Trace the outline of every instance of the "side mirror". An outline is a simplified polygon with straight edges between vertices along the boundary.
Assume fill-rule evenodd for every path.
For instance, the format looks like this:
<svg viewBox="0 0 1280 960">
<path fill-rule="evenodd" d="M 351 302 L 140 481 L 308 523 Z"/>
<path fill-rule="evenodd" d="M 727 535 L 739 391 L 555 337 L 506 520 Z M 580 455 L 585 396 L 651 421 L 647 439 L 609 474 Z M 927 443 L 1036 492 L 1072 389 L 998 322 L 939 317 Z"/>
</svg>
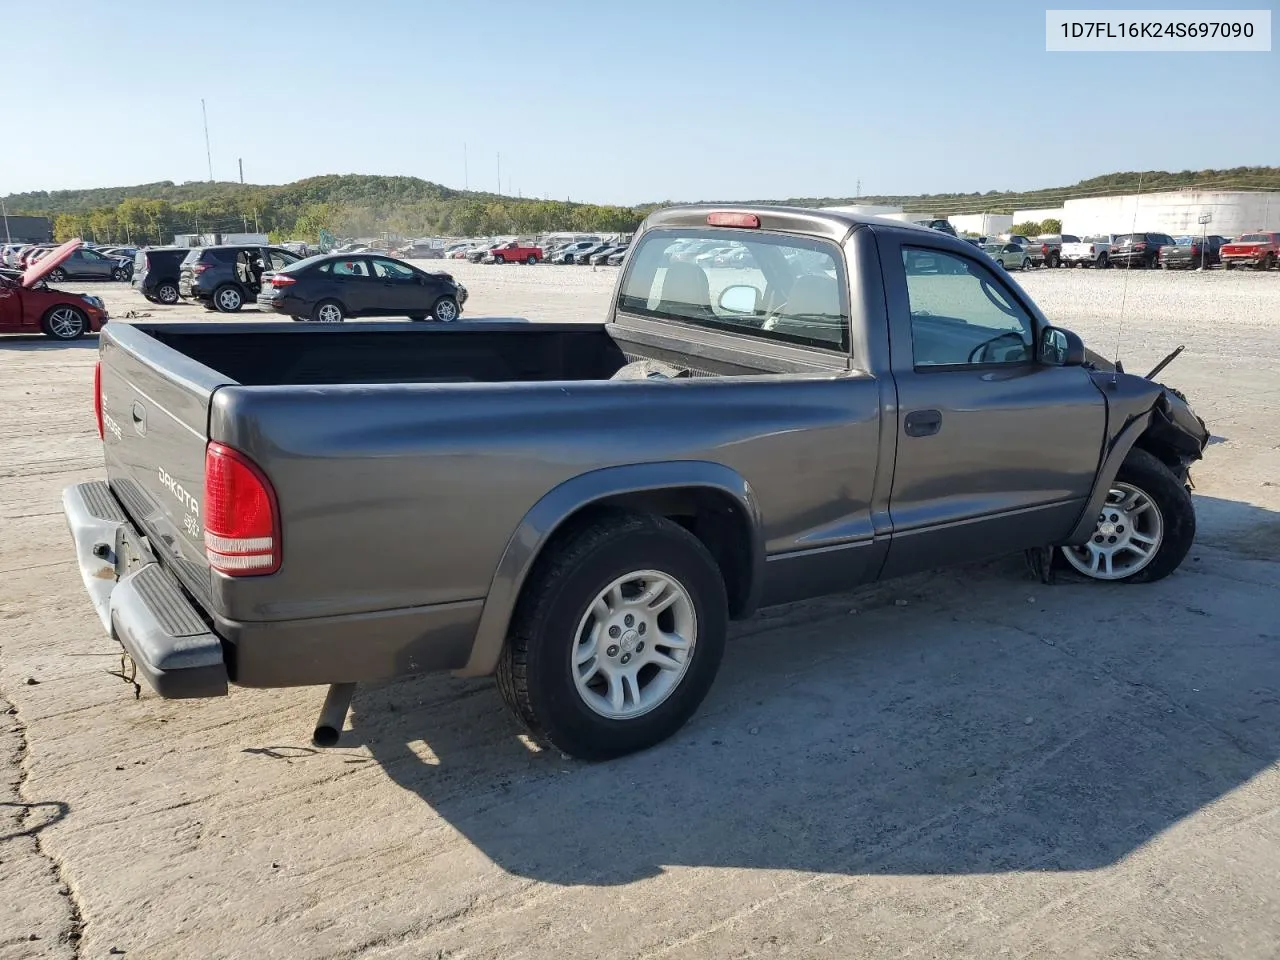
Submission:
<svg viewBox="0 0 1280 960">
<path fill-rule="evenodd" d="M 759 310 L 761 293 L 758 288 L 748 285 L 736 285 L 725 288 L 721 293 L 718 300 L 719 308 L 727 313 L 747 315 L 755 315 Z"/>
<path fill-rule="evenodd" d="M 1085 360 L 1085 348 L 1080 336 L 1066 329 L 1049 326 L 1042 329 L 1039 341 L 1039 363 L 1052 366 L 1081 366 Z"/>
</svg>

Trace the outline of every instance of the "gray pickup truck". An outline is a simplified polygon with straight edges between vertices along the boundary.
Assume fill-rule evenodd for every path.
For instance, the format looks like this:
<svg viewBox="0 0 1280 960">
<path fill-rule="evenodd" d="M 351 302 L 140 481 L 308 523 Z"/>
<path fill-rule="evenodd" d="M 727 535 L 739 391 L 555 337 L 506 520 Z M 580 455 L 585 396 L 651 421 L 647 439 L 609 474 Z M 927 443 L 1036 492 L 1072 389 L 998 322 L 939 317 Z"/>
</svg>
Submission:
<svg viewBox="0 0 1280 960">
<path fill-rule="evenodd" d="M 126 667 L 165 697 L 212 697 L 238 686 L 331 685 L 313 737 L 323 745 L 337 742 L 356 683 L 433 670 L 492 676 L 515 715 L 542 739 L 581 759 L 603 759 L 654 745 L 682 726 L 708 692 L 724 652 L 727 622 L 766 606 L 1006 552 L 1026 551 L 1046 578 L 1053 568 L 1102 581 L 1156 581 L 1180 566 L 1195 536 L 1188 468 L 1201 457 L 1209 434 L 1178 392 L 1100 360 L 1074 334 L 1051 325 L 1018 284 L 971 245 L 933 229 L 840 213 L 786 208 L 694 206 L 656 211 L 639 229 L 604 323 L 536 323 L 488 318 L 442 325 L 112 324 L 102 334 L 95 385 L 107 478 L 67 488 L 63 500 L 85 583 L 106 629 L 122 646 Z M 706 239 L 743 251 L 723 266 L 695 264 L 682 254 Z"/>
</svg>

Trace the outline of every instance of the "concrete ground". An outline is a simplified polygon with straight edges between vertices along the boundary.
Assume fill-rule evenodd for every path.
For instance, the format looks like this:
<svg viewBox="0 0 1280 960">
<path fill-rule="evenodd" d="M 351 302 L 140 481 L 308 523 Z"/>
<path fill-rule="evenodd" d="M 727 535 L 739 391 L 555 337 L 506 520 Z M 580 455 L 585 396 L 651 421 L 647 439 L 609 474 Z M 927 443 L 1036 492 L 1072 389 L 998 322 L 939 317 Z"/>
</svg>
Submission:
<svg viewBox="0 0 1280 960">
<path fill-rule="evenodd" d="M 1188 347 L 1163 378 L 1186 392 L 1215 434 L 1205 462 L 1194 474 L 1200 535 L 1183 569 L 1158 585 L 1121 587 L 1032 581 L 1018 556 L 765 612 L 734 627 L 722 671 L 704 707 L 677 737 L 646 754 L 590 767 L 538 750 L 520 737 L 491 683 L 436 676 L 360 689 L 341 746 L 319 753 L 307 741 L 322 690 L 240 691 L 215 702 L 136 701 L 81 587 L 57 498 L 62 486 L 103 472 L 90 401 L 94 338 L 63 346 L 40 338 L 0 337 L 0 855 L 0 958 L 93 957 L 199 958 L 830 957 L 1268 957 L 1280 942 L 1280 426 L 1280 274 L 1180 275 L 1058 270 L 1019 276 L 1052 318 L 1141 373 L 1179 342 Z M 473 290 L 467 313 L 592 320 L 604 313 L 612 270 L 449 265 Z M 213 319 L 205 311 L 151 306 L 121 285 L 81 285 L 105 296 L 113 316 Z"/>
</svg>

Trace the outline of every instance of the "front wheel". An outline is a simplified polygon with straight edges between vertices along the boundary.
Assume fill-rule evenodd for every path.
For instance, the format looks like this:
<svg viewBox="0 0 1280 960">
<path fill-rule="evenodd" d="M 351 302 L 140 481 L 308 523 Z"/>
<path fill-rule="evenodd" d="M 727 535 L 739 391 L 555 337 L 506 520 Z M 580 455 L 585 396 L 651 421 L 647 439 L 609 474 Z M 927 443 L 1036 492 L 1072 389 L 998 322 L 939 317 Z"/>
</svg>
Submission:
<svg viewBox="0 0 1280 960">
<path fill-rule="evenodd" d="M 501 264 L 505 263 L 505 257 L 500 254 L 495 254 L 492 261 L 496 264 Z"/>
<path fill-rule="evenodd" d="M 1268 271 L 1272 269 L 1275 262 L 1272 254 L 1267 254 L 1262 260 L 1258 268 L 1264 271 Z"/>
<path fill-rule="evenodd" d="M 451 296 L 443 296 L 437 300 L 432 309 L 432 315 L 435 320 L 441 322 L 452 322 L 458 318 L 460 311 L 456 299 Z"/>
<path fill-rule="evenodd" d="M 115 268 L 112 272 L 112 276 L 115 281 L 122 282 L 129 280 L 130 278 L 127 272 L 122 268 Z"/>
<path fill-rule="evenodd" d="M 506 703 L 529 730 L 564 752 L 584 760 L 604 760 L 652 747 L 682 728 L 705 697 L 717 673 L 724 648 L 728 617 L 725 587 L 715 560 L 697 538 L 669 519 L 645 515 L 614 514 L 582 528 L 542 561 L 524 589 L 497 671 L 498 686 Z"/>
<path fill-rule="evenodd" d="M 1160 580 L 1172 573 L 1184 561 L 1194 539 L 1196 527 L 1194 506 L 1189 490 L 1162 461 L 1144 450 L 1133 449 L 1122 465 L 1101 509 L 1095 530 L 1084 545 L 1062 547 L 1062 553 L 1068 564 L 1082 575 L 1095 580 L 1138 583 Z"/>
<path fill-rule="evenodd" d="M 83 336 L 88 329 L 88 320 L 84 313 L 75 307 L 66 305 L 56 307 L 47 314 L 44 320 L 43 328 L 46 335 L 56 340 L 67 341 L 76 340 Z"/>
<path fill-rule="evenodd" d="M 67 278 L 67 273 L 62 267 L 55 267 L 48 275 L 49 282 L 57 283 L 64 282 Z"/>
</svg>

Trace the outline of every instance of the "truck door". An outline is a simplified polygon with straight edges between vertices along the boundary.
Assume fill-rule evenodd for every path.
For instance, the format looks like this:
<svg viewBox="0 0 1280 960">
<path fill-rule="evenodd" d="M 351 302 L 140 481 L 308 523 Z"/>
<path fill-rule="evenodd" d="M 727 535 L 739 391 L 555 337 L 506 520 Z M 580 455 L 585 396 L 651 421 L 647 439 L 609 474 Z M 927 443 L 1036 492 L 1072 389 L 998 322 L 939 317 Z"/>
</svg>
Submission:
<svg viewBox="0 0 1280 960">
<path fill-rule="evenodd" d="M 887 576 L 1049 544 L 1065 536 L 1081 514 L 1092 487 L 1106 426 L 1106 402 L 1085 368 L 1045 366 L 1036 361 L 1037 322 L 1011 279 L 974 255 L 932 245 L 928 236 L 905 238 L 895 230 L 880 242 L 889 311 L 892 368 L 898 391 L 897 450 L 890 506 L 893 539 L 883 572 Z"/>
</svg>

